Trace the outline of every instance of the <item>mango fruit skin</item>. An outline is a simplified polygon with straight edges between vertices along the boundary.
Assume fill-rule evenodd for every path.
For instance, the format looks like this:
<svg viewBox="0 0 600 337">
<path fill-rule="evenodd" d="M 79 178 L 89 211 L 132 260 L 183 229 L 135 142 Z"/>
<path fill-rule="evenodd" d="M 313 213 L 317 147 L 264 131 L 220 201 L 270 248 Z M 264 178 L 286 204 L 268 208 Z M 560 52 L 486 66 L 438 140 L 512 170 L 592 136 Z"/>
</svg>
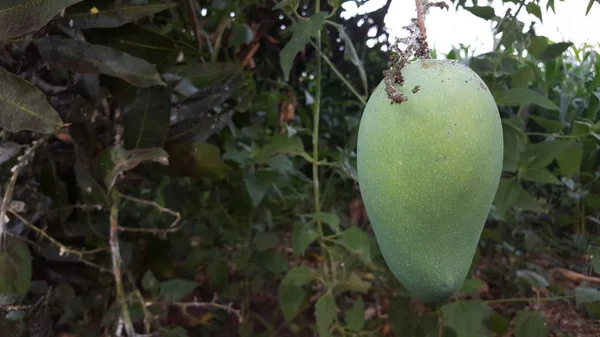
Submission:
<svg viewBox="0 0 600 337">
<path fill-rule="evenodd" d="M 503 136 L 500 116 L 494 99 L 486 85 L 473 70 L 455 61 L 429 59 L 407 64 L 401 71 L 404 81 L 402 86 L 395 86 L 409 99 L 401 104 L 392 104 L 386 93 L 384 81 L 377 86 L 368 101 L 360 121 L 357 145 L 357 171 L 361 195 L 383 257 L 390 270 L 414 298 L 426 303 L 439 302 L 449 299 L 462 285 L 472 262 L 483 227 L 498 187 L 503 164 Z"/>
</svg>

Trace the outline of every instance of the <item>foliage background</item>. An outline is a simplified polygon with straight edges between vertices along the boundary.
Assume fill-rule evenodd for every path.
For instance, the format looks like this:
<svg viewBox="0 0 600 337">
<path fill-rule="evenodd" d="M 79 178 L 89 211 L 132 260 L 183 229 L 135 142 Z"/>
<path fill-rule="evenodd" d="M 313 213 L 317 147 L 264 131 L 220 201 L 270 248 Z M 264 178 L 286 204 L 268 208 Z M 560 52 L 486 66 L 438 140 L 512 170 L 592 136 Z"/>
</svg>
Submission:
<svg viewBox="0 0 600 337">
<path fill-rule="evenodd" d="M 484 20 L 494 21 L 497 43 L 493 52 L 473 56 L 467 48 L 433 52 L 432 57 L 456 59 L 476 70 L 492 91 L 502 116 L 505 145 L 503 176 L 469 275 L 458 295 L 439 307 L 426 306 L 411 299 L 386 268 L 360 200 L 356 177 L 356 135 L 364 103 L 387 69 L 387 54 L 380 49 L 389 43 L 383 22 L 390 0 L 381 9 L 343 21 L 339 1 L 190 0 L 171 2 L 148 0 L 60 0 L 45 2 L 0 0 L 0 124 L 2 128 L 3 232 L 26 240 L 33 256 L 33 281 L 22 303 L 4 303 L 4 328 L 24 319 L 31 335 L 115 336 L 153 333 L 162 336 L 528 336 L 596 336 L 600 334 L 600 183 L 600 72 L 599 45 L 578 47 L 564 41 L 551 41 L 507 12 L 503 16 L 484 4 L 467 5 L 465 0 L 446 2 L 452 9 L 462 7 Z M 506 0 L 535 17 L 553 9 L 554 0 Z M 376 26 L 376 45 L 366 47 L 367 31 Z"/>
</svg>

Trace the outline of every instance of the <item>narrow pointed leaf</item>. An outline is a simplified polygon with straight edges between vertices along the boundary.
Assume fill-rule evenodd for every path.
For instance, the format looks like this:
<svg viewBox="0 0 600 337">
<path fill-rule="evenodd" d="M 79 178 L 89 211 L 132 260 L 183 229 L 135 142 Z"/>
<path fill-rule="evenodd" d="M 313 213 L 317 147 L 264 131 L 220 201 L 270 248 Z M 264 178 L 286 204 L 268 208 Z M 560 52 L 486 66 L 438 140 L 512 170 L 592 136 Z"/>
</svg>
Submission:
<svg viewBox="0 0 600 337">
<path fill-rule="evenodd" d="M 55 132 L 64 125 L 57 111 L 51 106 L 42 92 L 29 82 L 11 73 L 0 67 L 0 127 L 9 131 L 16 132 L 23 130 L 27 130 L 47 134 Z"/>
<path fill-rule="evenodd" d="M 500 94 L 496 101 L 498 105 L 515 106 L 529 104 L 535 104 L 550 110 L 560 111 L 560 109 L 555 103 L 551 101 L 547 98 L 532 90 L 524 88 L 514 88 L 503 92 Z"/>
<path fill-rule="evenodd" d="M 87 73 L 102 73 L 108 75 L 117 77 L 134 85 L 140 87 L 147 87 L 155 85 L 166 85 L 161 79 L 160 75 L 152 65 L 143 59 L 135 57 L 123 52 L 106 46 L 90 44 L 84 41 L 69 39 L 57 36 L 47 36 L 33 41 L 37 46 L 40 53 L 45 60 L 51 63 L 59 65 L 76 72 Z"/>
<path fill-rule="evenodd" d="M 76 28 L 82 29 L 99 28 L 111 28 L 118 27 L 142 18 L 148 16 L 155 14 L 176 6 L 176 3 L 163 1 L 159 2 L 150 1 L 149 3 L 141 4 L 133 4 L 125 3 L 117 4 L 118 2 L 109 2 L 100 0 L 94 1 L 86 1 L 70 8 L 66 12 L 64 19 L 71 25 Z M 95 7 L 95 11 L 90 10 Z"/>
<path fill-rule="evenodd" d="M 81 1 L 82 0 L 55 0 L 51 1 L 25 0 L 16 1 L 12 0 L 0 0 L 0 40 L 18 36 L 38 30 L 44 26 L 61 11 L 68 7 Z"/>
</svg>

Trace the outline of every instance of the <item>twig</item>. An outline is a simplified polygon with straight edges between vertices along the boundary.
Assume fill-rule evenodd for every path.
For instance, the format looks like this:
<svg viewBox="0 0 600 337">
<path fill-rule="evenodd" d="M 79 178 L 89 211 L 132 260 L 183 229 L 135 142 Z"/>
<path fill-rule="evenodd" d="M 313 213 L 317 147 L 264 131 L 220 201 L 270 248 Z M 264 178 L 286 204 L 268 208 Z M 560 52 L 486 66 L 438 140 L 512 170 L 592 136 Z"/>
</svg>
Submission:
<svg viewBox="0 0 600 337">
<path fill-rule="evenodd" d="M 591 276 L 582 274 L 577 272 L 562 268 L 556 268 L 555 270 L 564 277 L 570 280 L 580 282 L 588 282 L 593 283 L 600 284 L 600 277 Z"/>
<path fill-rule="evenodd" d="M 146 205 L 151 206 L 157 209 L 161 212 L 170 214 L 175 217 L 175 219 L 168 228 L 164 229 L 140 228 L 135 228 L 119 226 L 119 231 L 139 232 L 159 234 L 163 234 L 176 232 L 182 227 L 177 225 L 180 221 L 181 217 L 180 213 L 172 210 L 161 205 L 154 201 L 142 199 L 116 192 L 121 198 L 129 200 L 137 203 Z"/>
<path fill-rule="evenodd" d="M 124 321 L 125 328 L 128 336 L 136 336 L 131 319 L 126 301 L 125 300 L 125 293 L 122 281 L 121 269 L 122 263 L 122 259 L 120 255 L 120 250 L 118 234 L 119 230 L 118 219 L 118 200 L 119 202 L 118 194 L 113 192 L 112 205 L 110 211 L 110 233 L 109 244 L 111 249 L 113 272 L 115 282 L 116 294 L 116 301 L 121 307 L 121 317 Z"/>
<path fill-rule="evenodd" d="M 209 307 L 217 308 L 225 311 L 230 314 L 235 315 L 237 318 L 239 323 L 243 323 L 243 316 L 239 310 L 233 308 L 233 302 L 225 305 L 218 303 L 217 304 L 218 296 L 215 292 L 211 301 L 212 302 L 198 302 L 195 298 L 193 302 L 173 302 L 172 304 L 184 309 L 190 307 L 206 308 Z"/>
<path fill-rule="evenodd" d="M 41 236 L 47 239 L 52 244 L 58 247 L 60 256 L 70 255 L 74 255 L 78 257 L 80 262 L 87 265 L 95 268 L 103 272 L 108 273 L 112 273 L 112 271 L 95 263 L 85 259 L 83 255 L 90 255 L 99 253 L 108 250 L 108 247 L 103 248 L 99 248 L 91 250 L 78 250 L 70 248 L 65 245 L 61 243 L 51 236 L 44 230 L 32 224 L 12 209 L 8 209 L 9 212 L 21 221 L 30 228 Z"/>
</svg>

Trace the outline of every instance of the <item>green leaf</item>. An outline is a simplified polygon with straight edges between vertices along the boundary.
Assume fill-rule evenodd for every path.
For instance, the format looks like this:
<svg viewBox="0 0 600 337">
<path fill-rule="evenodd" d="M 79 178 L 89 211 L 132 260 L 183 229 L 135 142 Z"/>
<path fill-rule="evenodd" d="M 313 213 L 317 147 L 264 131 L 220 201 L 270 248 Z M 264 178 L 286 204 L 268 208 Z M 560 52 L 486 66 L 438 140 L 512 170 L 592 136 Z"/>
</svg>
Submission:
<svg viewBox="0 0 600 337">
<path fill-rule="evenodd" d="M 274 181 L 274 177 L 272 173 L 267 171 L 263 171 L 249 172 L 249 171 L 244 174 L 244 182 L 248 193 L 251 198 L 253 206 L 256 207 L 260 204 Z"/>
<path fill-rule="evenodd" d="M 293 251 L 295 257 L 299 257 L 303 255 L 307 247 L 315 241 L 318 237 L 318 233 L 311 228 L 308 224 L 297 222 L 294 226 L 292 230 L 292 239 L 291 237 Z"/>
<path fill-rule="evenodd" d="M 100 184 L 92 175 L 88 167 L 81 163 L 77 162 L 75 165 L 76 182 L 80 190 L 82 201 L 86 204 L 94 204 L 106 206 L 111 204 L 106 191 Z"/>
<path fill-rule="evenodd" d="M 302 266 L 297 266 L 290 269 L 288 271 L 284 277 L 281 282 L 282 285 L 293 284 L 298 286 L 302 286 L 307 284 L 311 282 L 314 278 L 316 274 L 315 269 L 305 265 L 300 265 Z"/>
<path fill-rule="evenodd" d="M 587 250 L 588 254 L 590 255 L 591 263 L 593 269 L 596 273 L 600 274 L 600 247 L 590 245 Z"/>
<path fill-rule="evenodd" d="M 264 253 L 260 259 L 261 265 L 265 267 L 269 271 L 274 274 L 280 274 L 286 272 L 288 269 L 288 262 L 287 258 L 277 253 L 274 252 Z"/>
<path fill-rule="evenodd" d="M 563 130 L 564 126 L 561 122 L 552 120 L 539 116 L 531 115 L 530 118 L 543 127 L 548 132 L 558 132 Z"/>
<path fill-rule="evenodd" d="M 460 290 L 460 292 L 470 294 L 474 293 L 481 286 L 486 284 L 485 282 L 479 279 L 465 279 L 462 286 Z"/>
<path fill-rule="evenodd" d="M 9 0 L 0 0 L 0 41 L 9 38 L 18 36 L 39 30 L 48 23 L 58 14 L 66 8 L 83 0 L 60 0 L 48 1 L 26 0 L 13 1 Z"/>
<path fill-rule="evenodd" d="M 488 329 L 492 332 L 496 334 L 496 336 L 503 336 L 508 330 L 510 326 L 510 319 L 494 311 L 491 316 L 486 320 L 485 324 Z"/>
<path fill-rule="evenodd" d="M 280 52 L 280 64 L 284 77 L 285 81 L 288 81 L 293 61 L 298 52 L 304 49 L 307 43 L 309 43 L 311 37 L 315 37 L 320 31 L 325 21 L 327 14 L 326 12 L 318 12 L 311 17 L 305 20 L 298 20 L 293 29 L 293 34 L 290 40 Z"/>
<path fill-rule="evenodd" d="M 575 290 L 576 305 L 579 306 L 586 303 L 591 303 L 600 301 L 600 290 L 596 288 L 593 288 L 582 285 L 579 285 Z"/>
<path fill-rule="evenodd" d="M 358 332 L 363 328 L 365 321 L 365 313 L 364 315 L 365 307 L 363 298 L 360 294 L 354 302 L 352 306 L 347 312 L 345 317 L 345 321 L 348 328 L 350 330 Z"/>
<path fill-rule="evenodd" d="M 315 306 L 315 314 L 318 332 L 320 337 L 329 336 L 329 326 L 333 319 L 336 313 L 336 306 L 335 301 L 333 296 L 329 291 L 318 299 Z"/>
<path fill-rule="evenodd" d="M 134 3 L 111 2 L 100 0 L 94 1 L 87 1 L 71 7 L 66 12 L 63 21 L 73 27 L 79 29 L 102 28 L 111 28 L 118 27 L 165 10 L 176 7 L 176 2 L 169 3 L 165 1 L 136 4 Z M 93 7 L 99 11 L 92 12 L 91 9 Z"/>
<path fill-rule="evenodd" d="M 148 87 L 156 85 L 166 85 L 162 80 L 160 74 L 156 71 L 155 67 L 143 59 L 135 57 L 121 51 L 106 46 L 90 44 L 84 41 L 52 35 L 39 38 L 34 41 L 42 57 L 52 65 L 58 65 L 76 72 L 85 73 L 100 73 L 117 77 L 135 86 L 142 87 Z"/>
<path fill-rule="evenodd" d="M 580 168 L 583 158 L 583 146 L 579 143 L 575 141 L 570 141 L 568 145 L 560 154 L 556 156 L 556 159 L 560 169 L 563 174 L 568 176 L 578 172 Z"/>
<path fill-rule="evenodd" d="M 513 207 L 524 210 L 536 212 L 543 212 L 543 210 L 537 201 L 533 196 L 523 189 L 518 181 L 511 179 L 501 179 L 493 203 L 495 208 L 495 212 L 502 218 L 509 209 Z"/>
<path fill-rule="evenodd" d="M 586 14 L 586 17 L 589 13 L 591 9 L 594 2 L 596 2 L 600 4 L 600 0 L 589 0 L 589 2 L 586 8 L 585 16 Z"/>
<path fill-rule="evenodd" d="M 63 122 L 57 111 L 51 106 L 42 92 L 29 82 L 11 73 L 0 67 L 0 127 L 12 132 L 18 132 L 23 130 L 27 130 L 45 134 L 50 134 L 58 130 L 63 126 Z M 0 9 L 0 19 L 2 16 Z"/>
<path fill-rule="evenodd" d="M 531 70 L 528 66 L 521 66 L 513 75 L 512 73 L 511 79 L 512 87 L 515 88 L 527 88 L 530 81 L 532 80 L 533 74 Z"/>
<path fill-rule="evenodd" d="M 544 168 L 525 168 L 519 172 L 519 178 L 524 180 L 536 182 L 552 184 L 561 185 L 561 181 L 551 172 Z"/>
<path fill-rule="evenodd" d="M 522 134 L 513 126 L 506 123 L 502 123 L 503 133 L 504 147 L 503 152 L 503 171 L 511 172 L 515 172 L 518 170 L 520 158 L 520 154 L 524 146 Z"/>
<path fill-rule="evenodd" d="M 543 23 L 542 13 L 540 8 L 537 4 L 533 2 L 530 2 L 526 5 L 526 9 L 528 13 L 533 15 L 535 16 Z"/>
<path fill-rule="evenodd" d="M 550 327 L 546 323 L 543 317 L 539 314 L 537 312 L 519 311 L 515 318 L 514 325 L 514 329 L 515 337 L 545 337 L 549 335 Z"/>
<path fill-rule="evenodd" d="M 495 17 L 495 11 L 493 7 L 489 6 L 474 6 L 470 7 L 462 7 L 466 10 L 470 12 L 476 16 L 481 18 L 485 20 L 489 20 Z"/>
<path fill-rule="evenodd" d="M 591 122 L 583 120 L 578 119 L 573 122 L 572 130 L 571 134 L 574 136 L 583 136 L 587 135 L 591 133 L 594 126 L 593 126 Z"/>
<path fill-rule="evenodd" d="M 350 273 L 345 280 L 338 281 L 338 282 L 335 286 L 335 290 L 338 292 L 353 291 L 358 292 L 363 294 L 367 294 L 367 293 L 370 288 L 372 284 L 369 282 L 362 279 L 358 274 L 354 273 Z"/>
<path fill-rule="evenodd" d="M 513 88 L 500 93 L 496 101 L 498 105 L 512 106 L 516 106 L 530 104 L 534 104 L 550 110 L 560 111 L 560 107 L 558 107 L 555 103 L 551 101 L 547 98 L 532 90 L 524 88 Z"/>
<path fill-rule="evenodd" d="M 320 219 L 321 221 L 329 226 L 331 230 L 337 233 L 340 231 L 340 219 L 338 215 L 335 213 L 321 212 L 319 213 L 313 213 L 312 215 L 314 220 Z"/>
<path fill-rule="evenodd" d="M 396 336 L 402 336 L 408 331 L 412 331 L 414 322 L 411 312 L 411 297 L 395 297 L 390 300 L 390 304 L 388 312 L 389 316 L 389 321 L 392 330 Z"/>
<path fill-rule="evenodd" d="M 530 54 L 537 58 L 544 52 L 548 45 L 548 38 L 543 36 L 532 36 L 530 39 L 530 44 L 528 48 L 527 49 Z"/>
<path fill-rule="evenodd" d="M 487 332 L 482 322 L 491 314 L 492 310 L 484 303 L 478 300 L 469 300 L 467 301 L 459 301 L 443 305 L 441 311 L 443 316 L 444 324 L 452 328 L 455 332 L 457 336 L 466 337 L 478 337 L 485 336 Z"/>
<path fill-rule="evenodd" d="M 556 43 L 548 45 L 540 55 L 536 57 L 539 60 L 543 62 L 547 62 L 551 61 L 559 56 L 569 48 L 572 44 L 571 42 L 559 42 L 561 43 Z"/>
<path fill-rule="evenodd" d="M 371 243 L 372 237 L 370 236 L 358 227 L 351 227 L 342 232 L 340 238 L 340 242 L 342 242 L 346 248 L 357 252 L 363 257 L 368 260 L 371 258 L 370 255 Z"/>
<path fill-rule="evenodd" d="M 254 243 L 258 251 L 263 251 L 276 247 L 279 242 L 279 238 L 278 237 L 275 233 L 269 232 L 259 232 L 255 235 L 254 239 Z"/>
<path fill-rule="evenodd" d="M 290 322 L 298 312 L 302 305 L 306 297 L 307 293 L 304 289 L 297 285 L 293 284 L 287 284 L 285 285 L 280 285 L 278 293 L 278 300 L 279 306 L 282 311 L 286 322 Z"/>
<path fill-rule="evenodd" d="M 255 158 L 258 163 L 264 163 L 268 159 L 272 157 L 280 154 L 301 155 L 305 154 L 304 146 L 300 138 L 293 136 L 289 136 L 285 134 L 277 134 L 270 139 L 269 143 L 260 149 Z"/>
<path fill-rule="evenodd" d="M 159 289 L 159 285 L 158 281 L 151 270 L 147 270 L 144 274 L 142 278 L 141 283 L 142 286 L 145 290 L 154 292 L 157 289 Z"/>
<path fill-rule="evenodd" d="M 254 34 L 251 28 L 246 24 L 233 23 L 231 30 L 231 36 L 229 40 L 228 47 L 235 47 L 239 45 L 251 42 L 254 37 Z"/>
<path fill-rule="evenodd" d="M 125 106 L 123 114 L 124 136 L 123 134 L 124 146 L 127 149 L 162 147 L 165 143 L 169 131 L 171 111 L 171 91 L 169 87 L 155 86 L 148 88 L 143 88 L 138 91 L 135 101 Z"/>
<path fill-rule="evenodd" d="M 234 170 L 233 168 L 225 163 L 222 158 L 218 147 L 213 144 L 202 142 L 184 142 L 167 143 L 166 150 L 169 153 L 170 159 L 169 171 L 176 175 L 182 176 L 197 177 L 212 176 L 221 179 L 225 177 Z"/>
<path fill-rule="evenodd" d="M 527 144 L 524 152 L 522 153 L 521 168 L 543 168 L 550 164 L 555 159 L 559 157 L 566 149 L 570 147 L 572 140 L 553 140 L 551 141 L 546 141 L 535 143 L 531 143 Z"/>
<path fill-rule="evenodd" d="M 195 288 L 200 285 L 196 282 L 191 280 L 179 278 L 175 278 L 160 283 L 159 286 L 160 291 L 159 294 L 162 297 L 172 301 L 178 301 L 182 300 L 185 296 L 192 292 Z"/>
</svg>

